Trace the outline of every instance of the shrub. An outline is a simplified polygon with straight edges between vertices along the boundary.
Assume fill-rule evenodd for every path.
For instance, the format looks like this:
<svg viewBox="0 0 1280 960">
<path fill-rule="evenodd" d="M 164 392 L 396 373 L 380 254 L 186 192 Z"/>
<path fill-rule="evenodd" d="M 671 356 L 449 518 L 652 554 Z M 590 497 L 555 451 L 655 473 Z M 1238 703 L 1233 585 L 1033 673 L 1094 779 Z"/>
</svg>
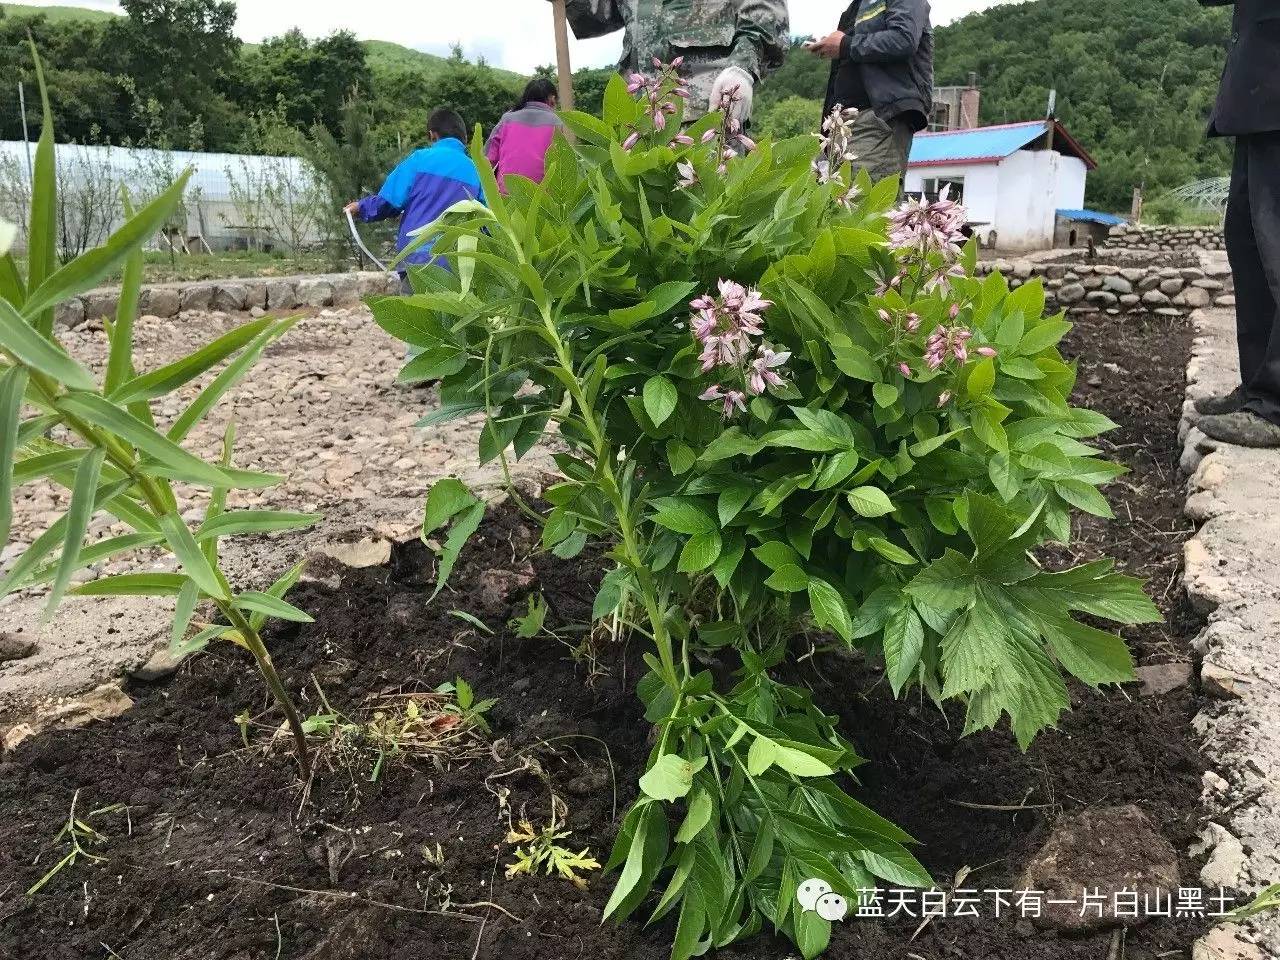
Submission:
<svg viewBox="0 0 1280 960">
<path fill-rule="evenodd" d="M 1068 405 L 1076 374 L 1055 346 L 1071 325 L 1045 313 L 1044 289 L 1034 282 L 1011 292 L 1002 276 L 975 278 L 975 246 L 957 247 L 963 213 L 945 198 L 894 208 L 898 184 L 850 177 L 847 115 L 829 117 L 819 158 L 806 137 L 734 153 L 737 132 L 722 111 L 683 129 L 679 82 L 667 67 L 657 79 L 614 80 L 605 97 L 605 119 L 567 114 L 579 144 L 555 143 L 541 185 L 516 178 L 502 197 L 476 141 L 472 148 L 492 207 L 463 203 L 425 233 L 450 264 L 413 271 L 414 296 L 374 302 L 378 323 L 422 351 L 401 373 L 406 381 L 441 378 L 441 406 L 424 425 L 482 411 L 481 461 L 520 457 L 554 428 L 567 451 L 556 455 L 564 479 L 547 490 L 541 543 L 561 557 L 575 556 L 592 537 L 612 545 L 594 616 L 620 618 L 653 642 L 638 689 L 658 736 L 608 867 L 622 869 L 605 915 L 618 920 L 636 911 L 651 890 L 663 890 L 652 916 L 678 915 L 673 956 L 682 959 L 772 925 L 812 957 L 826 947 L 830 923 L 796 905 L 796 885 L 815 877 L 851 901 L 874 884 L 929 885 L 930 877 L 907 850 L 912 838 L 845 792 L 859 756 L 807 690 L 784 682 L 801 637 L 817 631 L 881 659 L 896 694 L 918 685 L 937 703 L 962 702 L 967 732 L 995 726 L 1005 714 L 1023 748 L 1069 706 L 1063 672 L 1093 686 L 1132 678 L 1131 658 L 1119 637 L 1074 619 L 1075 613 L 1127 623 L 1158 618 L 1138 583 L 1101 562 L 1050 573 L 1033 556 L 1045 541 L 1070 541 L 1072 509 L 1110 515 L 1098 487 L 1123 472 L 1083 441 L 1115 426 L 1104 416 Z M 481 518 L 479 502 L 451 479 L 429 493 L 424 535 L 451 524 L 439 582 Z M 738 667 L 730 689 L 700 665 L 713 656 Z"/>
<path fill-rule="evenodd" d="M 220 461 L 208 464 L 180 445 L 234 384 L 244 377 L 265 348 L 291 328 L 293 321 L 264 318 L 237 328 L 189 356 L 142 374 L 134 368 L 132 346 L 143 268 L 142 249 L 180 205 L 190 170 L 128 221 L 107 243 L 58 268 L 56 254 L 57 193 L 52 117 L 38 61 L 44 115 L 36 158 L 26 275 L 7 251 L 14 232 L 0 222 L 0 543 L 9 543 L 14 487 L 47 479 L 72 491 L 67 512 L 34 541 L 0 580 L 0 595 L 38 584 L 51 584 L 45 616 L 51 616 L 68 592 L 86 596 L 163 596 L 177 598 L 172 637 L 174 652 L 184 653 L 220 638 L 249 651 L 292 728 L 299 762 L 305 770 L 309 757 L 301 723 L 259 634 L 268 617 L 305 622 L 311 618 L 282 599 L 302 571 L 297 566 L 266 591 L 235 591 L 219 567 L 219 543 L 227 536 L 308 526 L 320 518 L 309 514 L 225 509 L 229 490 L 274 485 L 281 478 L 232 467 L 234 428 L 227 427 Z M 122 268 L 124 279 L 115 322 L 109 325 L 109 357 L 99 378 L 64 350 L 54 331 L 54 308 L 61 302 L 79 295 Z M 168 549 L 181 572 L 128 574 L 95 580 L 71 590 L 76 572 L 116 556 L 147 548 Z M 150 403 L 188 384 L 229 360 L 168 428 L 161 430 L 153 417 Z M 181 515 L 174 482 L 211 492 L 202 521 L 192 529 Z M 101 511 L 129 531 L 86 545 L 91 520 Z M 205 625 L 191 638 L 186 637 L 201 600 L 214 604 L 226 622 Z"/>
</svg>

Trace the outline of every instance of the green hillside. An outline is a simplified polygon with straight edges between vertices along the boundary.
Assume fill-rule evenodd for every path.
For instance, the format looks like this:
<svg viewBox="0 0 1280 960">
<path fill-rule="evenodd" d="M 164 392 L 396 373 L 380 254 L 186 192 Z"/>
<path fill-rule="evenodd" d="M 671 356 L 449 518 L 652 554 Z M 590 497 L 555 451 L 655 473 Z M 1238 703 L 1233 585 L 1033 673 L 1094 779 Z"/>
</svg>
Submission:
<svg viewBox="0 0 1280 960">
<path fill-rule="evenodd" d="M 0 10 L 13 17 L 43 15 L 53 22 L 62 22 L 76 20 L 84 20 L 102 22 L 115 18 L 118 14 L 112 12 L 66 5 L 44 6 L 36 6 L 0 3 Z"/>
</svg>

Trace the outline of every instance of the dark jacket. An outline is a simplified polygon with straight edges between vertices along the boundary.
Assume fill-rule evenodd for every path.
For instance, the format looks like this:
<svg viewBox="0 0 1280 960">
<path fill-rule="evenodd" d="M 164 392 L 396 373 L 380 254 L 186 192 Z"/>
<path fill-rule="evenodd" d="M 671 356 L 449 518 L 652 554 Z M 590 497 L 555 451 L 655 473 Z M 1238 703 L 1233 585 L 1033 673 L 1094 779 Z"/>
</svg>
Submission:
<svg viewBox="0 0 1280 960">
<path fill-rule="evenodd" d="M 1211 135 L 1232 136 L 1280 131 L 1280 0 L 1199 0 L 1205 6 L 1221 6 L 1233 3 L 1235 7 L 1230 45 L 1219 93 L 1210 124 Z"/>
<path fill-rule="evenodd" d="M 915 131 L 926 128 L 932 111 L 933 69 L 933 38 L 928 0 L 861 0 L 861 5 L 851 4 L 844 17 L 855 19 L 843 42 L 840 57 L 832 66 L 823 114 L 829 113 L 834 106 L 837 75 L 842 61 L 852 61 L 860 66 L 864 86 L 873 110 L 885 122 L 904 116 Z"/>
</svg>

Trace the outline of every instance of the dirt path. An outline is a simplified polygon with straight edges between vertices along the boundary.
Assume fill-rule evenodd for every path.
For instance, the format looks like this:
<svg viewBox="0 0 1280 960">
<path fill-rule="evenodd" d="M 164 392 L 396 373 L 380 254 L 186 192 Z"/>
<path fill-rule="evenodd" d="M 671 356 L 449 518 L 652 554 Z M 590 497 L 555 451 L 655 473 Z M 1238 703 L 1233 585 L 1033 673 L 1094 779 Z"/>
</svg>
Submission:
<svg viewBox="0 0 1280 960">
<path fill-rule="evenodd" d="M 433 391 L 398 387 L 393 382 L 402 360 L 402 348 L 374 324 L 367 308 L 325 310 L 308 317 L 269 350 L 255 370 L 192 436 L 190 448 L 207 455 L 219 449 L 228 418 L 237 423 L 236 466 L 285 474 L 287 483 L 265 491 L 232 493 L 230 506 L 322 512 L 327 519 L 307 534 L 228 544 L 227 563 L 236 581 L 261 585 L 293 564 L 317 544 L 361 537 L 375 538 L 374 551 L 387 549 L 385 542 L 411 538 L 421 519 L 423 496 L 434 479 L 455 473 L 477 486 L 495 483 L 494 471 L 474 469 L 479 423 L 473 419 L 422 431 L 413 425 L 435 401 Z M 0 599 L 0 631 L 38 644 L 34 655 L 0 663 L 0 721 L 33 700 L 78 692 L 145 661 L 168 632 L 169 605 L 148 599 L 69 600 L 52 624 L 40 630 L 41 595 L 34 593 Z M 148 370 L 190 353 L 246 319 L 217 314 L 186 314 L 178 321 L 142 317 L 136 332 L 138 366 Z M 30 542 L 58 517 L 69 498 L 53 485 L 33 484 L 18 491 L 13 539 L 0 558 L 0 569 L 10 566 Z M 65 335 L 69 350 L 97 371 L 106 357 L 106 339 L 99 323 Z M 204 380 L 159 403 L 155 411 L 162 422 L 177 416 Z M 147 567 L 144 561 L 103 564 L 82 573 L 78 580 Z M 100 517 L 91 528 L 92 541 L 121 531 Z M 521 466 L 536 471 L 550 463 L 536 450 Z M 202 510 L 203 500 L 190 497 L 182 500 L 184 510 Z"/>
</svg>

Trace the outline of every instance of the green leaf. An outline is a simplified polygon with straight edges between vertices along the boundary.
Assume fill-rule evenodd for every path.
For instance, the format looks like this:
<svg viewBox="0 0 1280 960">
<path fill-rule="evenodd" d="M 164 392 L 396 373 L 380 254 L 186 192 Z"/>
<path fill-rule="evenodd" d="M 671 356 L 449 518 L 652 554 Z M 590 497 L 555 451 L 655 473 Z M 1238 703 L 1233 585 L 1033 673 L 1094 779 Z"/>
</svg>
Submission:
<svg viewBox="0 0 1280 960">
<path fill-rule="evenodd" d="M 174 616 L 171 626 L 170 642 L 169 649 L 172 654 L 182 643 L 189 627 L 199 600 L 200 592 L 194 581 L 187 579 L 180 590 L 177 599 Z"/>
<path fill-rule="evenodd" d="M 815 960 L 828 950 L 833 924 L 819 916 L 816 911 L 801 911 L 797 910 L 794 918 L 795 942 L 805 960 Z"/>
<path fill-rule="evenodd" d="M 164 225 L 182 198 L 188 181 L 193 171 L 189 168 L 179 176 L 173 184 L 110 237 L 105 244 L 81 255 L 55 272 L 30 292 L 23 311 L 30 318 L 63 301 L 87 291 L 118 270 L 134 251 L 153 237 Z"/>
<path fill-rule="evenodd" d="M 144 375 L 136 377 L 123 384 L 107 398 L 113 403 L 121 406 L 140 400 L 151 400 L 168 394 L 197 378 L 248 344 L 275 322 L 269 318 L 263 318 L 240 326 L 186 357 Z"/>
<path fill-rule="evenodd" d="M 764 442 L 771 446 L 802 450 L 812 452 L 830 452 L 844 447 L 845 443 L 838 439 L 806 429 L 775 430 L 764 437 Z"/>
<path fill-rule="evenodd" d="M 672 802 L 688 794 L 692 786 L 694 774 L 706 764 L 706 757 L 700 758 L 696 761 L 689 761 L 676 754 L 663 754 L 640 779 L 639 784 L 641 791 L 647 796 L 660 800 Z"/>
<path fill-rule="evenodd" d="M 872 391 L 874 400 L 877 406 L 884 408 L 890 408 L 897 402 L 899 395 L 899 391 L 897 387 L 891 384 L 878 382 L 873 385 Z"/>
<path fill-rule="evenodd" d="M 451 477 L 447 477 L 435 482 L 428 494 L 422 531 L 423 540 L 442 527 L 459 513 L 475 504 L 479 501 L 461 481 Z"/>
<path fill-rule="evenodd" d="M 76 472 L 71 501 L 66 517 L 65 532 L 60 560 L 43 614 L 44 623 L 51 620 L 70 584 L 72 576 L 79 567 L 78 558 L 91 520 L 96 508 L 95 498 L 106 450 L 95 448 L 87 453 L 81 460 Z"/>
<path fill-rule="evenodd" d="M 665 448 L 669 465 L 674 476 L 679 476 L 689 471 L 697 463 L 697 456 L 687 444 L 680 440 L 674 439 L 667 441 Z"/>
<path fill-rule="evenodd" d="M 1024 356 L 1035 355 L 1055 345 L 1072 329 L 1073 324 L 1063 321 L 1046 320 L 1029 329 L 1024 335 L 1018 345 L 1018 352 Z"/>
<path fill-rule="evenodd" d="M 901 565 L 912 565 L 918 562 L 912 555 L 900 547 L 883 538 L 877 537 L 871 537 L 868 542 L 874 551 L 890 562 Z"/>
<path fill-rule="evenodd" d="M 773 764 L 796 777 L 822 777 L 834 775 L 835 771 L 832 767 L 806 752 L 783 744 L 774 743 Z"/>
<path fill-rule="evenodd" d="M 73 392 L 58 398 L 54 406 L 61 411 L 78 416 L 110 432 L 189 479 L 190 483 L 212 487 L 223 486 L 235 486 L 224 471 L 208 465 L 132 415 L 119 409 L 106 400 L 92 393 Z"/>
<path fill-rule="evenodd" d="M 1085 482 L 1073 479 L 1065 479 L 1054 483 L 1054 490 L 1070 504 L 1083 511 L 1099 517 L 1110 519 L 1115 515 L 1106 499 L 1095 487 Z"/>
<path fill-rule="evenodd" d="M 883 643 L 887 675 L 895 696 L 898 696 L 911 678 L 920 660 L 924 644 L 924 628 L 921 619 L 908 603 L 902 603 L 890 616 L 884 628 Z"/>
<path fill-rule="evenodd" d="M 845 641 L 850 643 L 854 639 L 853 623 L 846 602 L 838 590 L 826 581 L 816 578 L 809 579 L 808 594 L 811 608 L 816 623 L 821 627 L 831 629 Z"/>
<path fill-rule="evenodd" d="M 161 573 L 145 573 L 143 574 L 128 574 L 104 578 L 72 588 L 69 593 L 79 596 L 177 596 L 181 591 L 185 583 L 189 582 L 187 577 L 179 574 Z"/>
<path fill-rule="evenodd" d="M 42 63 L 32 36 L 28 33 L 28 43 L 35 68 L 42 109 L 41 135 L 37 147 L 33 169 L 30 226 L 28 233 L 28 289 L 33 290 L 42 284 L 57 268 L 57 178 L 54 127 L 49 96 Z M 42 335 L 52 334 L 53 312 L 47 309 L 35 324 Z"/>
<path fill-rule="evenodd" d="M 850 506 L 861 516 L 871 518 L 881 517 L 893 512 L 895 508 L 889 497 L 880 488 L 869 486 L 863 486 L 850 491 L 847 496 Z"/>
<path fill-rule="evenodd" d="M 975 577 L 970 560 L 953 549 L 947 549 L 942 557 L 932 562 L 919 573 L 906 588 L 906 592 L 929 606 L 944 612 L 959 610 L 973 601 Z"/>
<path fill-rule="evenodd" d="M 204 522 L 194 535 L 198 541 L 236 535 L 299 529 L 312 526 L 324 518 L 322 514 L 309 514 L 279 511 L 243 510 L 222 513 Z"/>
<path fill-rule="evenodd" d="M 283 574 L 265 592 L 272 597 L 283 598 L 290 592 L 300 579 L 306 567 L 306 560 L 298 563 Z M 256 630 L 261 629 L 266 619 L 266 614 L 255 612 L 250 615 L 250 624 Z"/>
<path fill-rule="evenodd" d="M 837 368 L 845 375 L 855 379 L 873 383 L 880 382 L 881 372 L 866 350 L 855 344 L 838 342 L 831 346 Z"/>
<path fill-rule="evenodd" d="M 1018 472 L 1012 464 L 1010 456 L 1006 451 L 992 455 L 988 462 L 988 473 L 992 483 L 1005 502 L 1011 502 L 1020 491 L 1020 485 Z"/>
<path fill-rule="evenodd" d="M 710 793 L 700 788 L 693 796 L 685 818 L 675 837 L 675 843 L 689 843 L 697 836 L 710 821 L 715 808 L 715 803 Z"/>
<path fill-rule="evenodd" d="M 1022 357 L 1013 357 L 1007 359 L 1003 359 L 1000 365 L 1001 372 L 1018 379 L 1032 381 L 1044 379 L 1045 375 L 1043 371 L 1030 360 Z"/>
<path fill-rule="evenodd" d="M 775 571 L 789 565 L 798 565 L 802 563 L 802 559 L 798 552 L 788 544 L 781 541 L 771 541 L 756 547 L 752 547 L 752 554 L 763 564 L 771 570 Z"/>
<path fill-rule="evenodd" d="M 677 570 L 682 573 L 698 573 L 710 567 L 718 560 L 723 546 L 721 537 L 718 531 L 712 531 L 696 535 L 687 541 L 681 552 Z"/>
<path fill-rule="evenodd" d="M 1009 448 L 1006 432 L 997 414 L 988 407 L 973 409 L 971 426 L 976 437 L 985 444 L 998 452 L 1007 453 Z"/>
<path fill-rule="evenodd" d="M 743 434 L 739 427 L 731 427 L 712 440 L 703 451 L 699 459 L 705 462 L 714 462 L 742 455 L 754 455 L 765 447 L 764 441 Z"/>
<path fill-rule="evenodd" d="M 774 740 L 762 735 L 755 735 L 748 753 L 747 772 L 751 777 L 759 777 L 774 764 L 777 757 L 779 746 Z"/>
<path fill-rule="evenodd" d="M 18 443 L 20 416 L 28 377 L 25 368 L 15 366 L 0 374 L 0 544 L 7 545 L 13 517 L 14 468 Z"/>
<path fill-rule="evenodd" d="M 109 329 L 109 353 L 104 379 L 104 393 L 111 394 L 133 375 L 133 324 L 137 315 L 144 270 L 144 257 L 141 245 L 132 250 L 125 261 L 120 292 L 117 304 L 115 323 Z M 132 217 L 134 213 L 127 187 L 121 189 L 126 216 Z"/>
<path fill-rule="evenodd" d="M 292 622 L 305 623 L 314 622 L 312 617 L 282 599 L 263 592 L 251 591 L 236 596 L 232 603 L 239 610 L 265 614 L 268 617 Z"/>
<path fill-rule="evenodd" d="M 22 316 L 17 311 L 7 300 L 0 299 L 0 347 L 7 351 L 21 364 L 54 379 L 72 389 L 92 391 L 97 387 L 90 372 L 67 354 L 58 344 L 44 336 Z"/>
<path fill-rule="evenodd" d="M 136 548 L 153 546 L 163 542 L 163 535 L 156 533 L 134 533 L 106 539 L 81 547 L 76 565 L 78 569 L 84 569 L 101 561 Z M 58 563 L 54 562 L 37 568 L 15 586 L 28 587 L 51 581 L 57 572 Z"/>
<path fill-rule="evenodd" d="M 684 535 L 693 536 L 717 532 L 717 525 L 715 520 L 699 502 L 689 498 L 667 497 L 655 501 L 656 511 L 653 518 L 656 523 L 665 528 Z"/>
<path fill-rule="evenodd" d="M 415 356 L 401 369 L 396 379 L 398 383 L 412 384 L 443 379 L 459 372 L 465 368 L 469 358 L 465 351 L 453 345 L 431 346 Z"/>
<path fill-rule="evenodd" d="M 991 393 L 995 383 L 995 366 L 993 358 L 987 357 L 974 364 L 969 374 L 967 382 L 967 393 L 970 398 L 978 398 Z"/>
<path fill-rule="evenodd" d="M 1067 671 L 1082 682 L 1095 687 L 1105 683 L 1123 683 L 1132 681 L 1136 676 L 1132 656 L 1123 639 L 1117 635 L 1091 627 L 1068 618 L 1061 618 L 1044 622 L 1045 636 L 1055 657 Z"/>
<path fill-rule="evenodd" d="M 790 593 L 803 592 L 808 589 L 810 578 L 800 566 L 793 564 L 787 564 L 774 571 L 770 577 L 766 579 L 765 584 L 772 589 L 779 592 Z"/>
<path fill-rule="evenodd" d="M 225 584 L 210 563 L 181 517 L 176 514 L 166 514 L 159 517 L 160 528 L 187 576 L 194 580 L 203 592 L 212 597 L 225 600 L 230 598 Z"/>
<path fill-rule="evenodd" d="M 431 597 L 432 601 L 439 594 L 446 584 L 454 566 L 464 546 L 479 527 L 484 518 L 485 504 L 478 500 L 458 514 L 451 527 L 448 535 L 439 555 L 439 565 L 436 575 L 436 586 Z"/>
<path fill-rule="evenodd" d="M 674 412 L 678 404 L 679 395 L 675 386 L 665 376 L 655 376 L 647 379 L 643 389 L 643 403 L 646 412 L 655 426 L 661 426 Z"/>
<path fill-rule="evenodd" d="M 720 526 L 727 526 L 742 510 L 753 495 L 753 488 L 746 486 L 735 486 L 726 489 L 720 493 L 717 503 L 717 512 Z"/>
<path fill-rule="evenodd" d="M 180 443 L 229 390 L 241 380 L 269 345 L 280 338 L 299 322 L 299 317 L 278 321 L 264 330 L 201 391 L 168 430 L 167 436 L 176 443 Z"/>
<path fill-rule="evenodd" d="M 851 449 L 828 458 L 824 463 L 813 486 L 814 491 L 827 490 L 842 483 L 850 477 L 856 469 L 859 462 L 859 455 Z"/>
</svg>

